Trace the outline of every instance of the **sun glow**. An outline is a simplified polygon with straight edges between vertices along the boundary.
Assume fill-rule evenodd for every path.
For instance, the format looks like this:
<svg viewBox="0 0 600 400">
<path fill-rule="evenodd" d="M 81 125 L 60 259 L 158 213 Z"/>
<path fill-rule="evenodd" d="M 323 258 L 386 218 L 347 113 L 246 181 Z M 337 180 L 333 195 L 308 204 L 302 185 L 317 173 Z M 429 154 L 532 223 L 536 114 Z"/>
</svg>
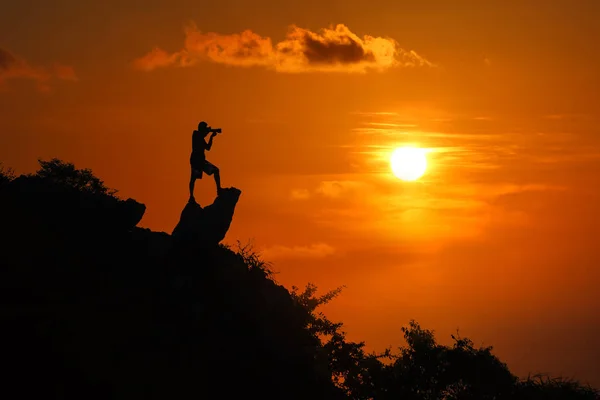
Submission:
<svg viewBox="0 0 600 400">
<path fill-rule="evenodd" d="M 393 174 L 398 178 L 404 181 L 414 181 L 423 176 L 427 168 L 427 160 L 424 149 L 408 146 L 406 147 L 401 147 L 394 150 L 391 156 L 390 163 Z"/>
</svg>

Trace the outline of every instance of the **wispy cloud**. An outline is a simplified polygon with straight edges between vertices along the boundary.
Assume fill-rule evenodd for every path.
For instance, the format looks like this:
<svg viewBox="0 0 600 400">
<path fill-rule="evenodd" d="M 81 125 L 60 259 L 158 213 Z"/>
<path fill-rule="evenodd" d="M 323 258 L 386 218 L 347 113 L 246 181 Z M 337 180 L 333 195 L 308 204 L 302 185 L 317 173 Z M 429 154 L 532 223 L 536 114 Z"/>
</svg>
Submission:
<svg viewBox="0 0 600 400">
<path fill-rule="evenodd" d="M 336 199 L 340 199 L 352 193 L 366 188 L 366 184 L 363 182 L 343 179 L 345 180 L 322 180 L 317 185 L 312 187 L 311 189 L 305 188 L 297 189 L 299 188 L 292 189 L 290 193 L 290 198 L 293 200 L 302 200 L 313 199 L 317 197 L 321 198 Z"/>
<path fill-rule="evenodd" d="M 291 195 L 290 195 L 293 200 L 304 200 L 310 198 L 311 195 L 308 189 L 295 189 L 291 191 Z"/>
<path fill-rule="evenodd" d="M 346 195 L 352 191 L 358 190 L 364 187 L 364 183 L 358 181 L 346 180 L 341 181 L 322 181 L 316 189 L 316 193 L 326 197 L 333 198 L 338 198 L 342 196 Z"/>
<path fill-rule="evenodd" d="M 55 64 L 51 67 L 32 66 L 22 58 L 5 49 L 0 48 L 0 85 L 10 79 L 29 79 L 35 81 L 38 85 L 38 89 L 45 91 L 50 90 L 50 83 L 52 79 L 56 79 L 74 81 L 78 80 L 73 67 L 59 64 Z"/>
<path fill-rule="evenodd" d="M 286 258 L 323 258 L 335 254 L 336 252 L 335 248 L 325 243 L 318 243 L 306 246 L 281 246 L 279 245 L 270 247 L 262 250 L 261 253 L 266 259 L 273 259 L 271 260 Z"/>
<path fill-rule="evenodd" d="M 345 72 L 364 73 L 368 71 L 381 71 L 396 67 L 433 67 L 432 63 L 414 51 L 402 49 L 394 39 L 386 37 L 376 37 L 367 35 L 360 37 L 342 24 L 323 29 L 319 33 L 292 25 L 289 29 L 285 39 L 274 44 L 272 39 L 248 30 L 233 34 L 224 34 L 200 31 L 196 25 L 192 24 L 185 28 L 186 39 L 182 50 L 170 53 L 158 47 L 133 62 L 134 67 L 141 70 L 148 71 L 169 66 L 188 67 L 203 61 L 207 61 L 241 67 L 262 67 L 285 73 L 316 72 Z"/>
<path fill-rule="evenodd" d="M 394 123 L 374 122 L 367 122 L 366 125 L 377 126 L 389 128 L 413 128 L 419 126 L 416 124 L 404 124 Z"/>
</svg>

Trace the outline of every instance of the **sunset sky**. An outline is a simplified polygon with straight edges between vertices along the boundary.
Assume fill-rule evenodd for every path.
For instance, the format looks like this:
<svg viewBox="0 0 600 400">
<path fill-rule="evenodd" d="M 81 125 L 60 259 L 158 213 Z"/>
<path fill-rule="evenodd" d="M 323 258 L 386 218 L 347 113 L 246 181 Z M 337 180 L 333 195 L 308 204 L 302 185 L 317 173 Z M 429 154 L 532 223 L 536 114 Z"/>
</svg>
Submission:
<svg viewBox="0 0 600 400">
<path fill-rule="evenodd" d="M 63 0 L 23 0 L 4 3 L 0 15 L 0 162 L 22 174 L 37 170 L 37 159 L 56 157 L 91 170 L 124 198 L 132 197 L 148 206 L 140 226 L 171 233 L 187 200 L 192 132 L 201 120 L 223 129 L 206 157 L 221 168 L 222 184 L 243 190 L 226 242 L 252 242 L 274 266 L 277 281 L 289 288 L 313 282 L 323 291 L 348 286 L 325 310 L 331 319 L 344 321 L 350 340 L 365 340 L 370 351 L 402 344 L 400 328 L 414 318 L 446 344 L 456 329 L 479 345 L 490 345 L 515 373 L 545 372 L 573 377 L 600 386 L 600 65 L 600 2 L 593 0 L 563 1 L 396 0 L 346 1 L 123 0 L 87 1 Z M 392 175 L 388 158 L 395 148 L 408 144 L 427 149 L 428 170 L 420 180 L 405 183 Z M 202 206 L 211 203 L 215 193 L 214 181 L 209 176 L 196 183 L 196 198 Z"/>
</svg>

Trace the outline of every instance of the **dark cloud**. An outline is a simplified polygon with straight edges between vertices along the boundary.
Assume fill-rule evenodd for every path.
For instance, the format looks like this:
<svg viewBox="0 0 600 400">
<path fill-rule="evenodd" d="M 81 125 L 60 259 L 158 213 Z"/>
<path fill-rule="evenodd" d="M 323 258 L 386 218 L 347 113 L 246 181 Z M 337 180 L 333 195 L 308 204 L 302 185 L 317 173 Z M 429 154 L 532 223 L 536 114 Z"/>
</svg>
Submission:
<svg viewBox="0 0 600 400">
<path fill-rule="evenodd" d="M 238 66 L 260 66 L 287 73 L 324 71 L 351 72 L 365 72 L 369 70 L 383 70 L 394 67 L 423 66 L 434 66 L 430 62 L 413 51 L 407 51 L 400 48 L 395 40 L 388 38 L 367 36 L 359 37 L 342 24 L 324 29 L 319 33 L 294 26 L 290 27 L 286 39 L 273 45 L 271 38 L 261 36 L 249 30 L 236 34 L 203 33 L 194 26 L 187 27 L 184 49 L 171 54 L 157 47 L 144 56 L 134 61 L 134 66 L 139 69 L 149 71 L 160 67 L 175 66 L 183 67 L 206 61 Z"/>
<path fill-rule="evenodd" d="M 348 64 L 366 62 L 372 63 L 376 61 L 375 57 L 372 51 L 364 48 L 362 44 L 348 36 L 342 36 L 340 41 L 335 42 L 331 41 L 322 41 L 311 37 L 309 33 L 306 33 L 304 41 L 304 49 L 303 53 L 310 64 L 337 64 L 335 63 Z"/>
</svg>

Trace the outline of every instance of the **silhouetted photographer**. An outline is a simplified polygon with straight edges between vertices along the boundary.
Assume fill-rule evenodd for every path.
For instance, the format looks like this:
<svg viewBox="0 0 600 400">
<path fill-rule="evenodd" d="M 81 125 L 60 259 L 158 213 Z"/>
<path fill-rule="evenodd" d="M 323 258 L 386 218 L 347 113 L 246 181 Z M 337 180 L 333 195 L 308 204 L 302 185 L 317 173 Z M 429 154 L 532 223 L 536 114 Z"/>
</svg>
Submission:
<svg viewBox="0 0 600 400">
<path fill-rule="evenodd" d="M 217 134 L 222 132 L 220 128 L 213 128 L 203 121 L 198 124 L 198 129 L 193 132 L 192 139 L 192 152 L 190 157 L 191 171 L 191 178 L 189 186 L 190 192 L 190 202 L 195 202 L 194 195 L 194 187 L 196 178 L 202 179 L 203 173 L 214 176 L 217 189 L 217 196 L 221 191 L 220 177 L 218 168 L 207 160 L 206 161 L 205 151 L 210 151 L 213 143 L 213 139 Z M 208 142 L 205 141 L 206 136 L 210 134 Z"/>
</svg>

